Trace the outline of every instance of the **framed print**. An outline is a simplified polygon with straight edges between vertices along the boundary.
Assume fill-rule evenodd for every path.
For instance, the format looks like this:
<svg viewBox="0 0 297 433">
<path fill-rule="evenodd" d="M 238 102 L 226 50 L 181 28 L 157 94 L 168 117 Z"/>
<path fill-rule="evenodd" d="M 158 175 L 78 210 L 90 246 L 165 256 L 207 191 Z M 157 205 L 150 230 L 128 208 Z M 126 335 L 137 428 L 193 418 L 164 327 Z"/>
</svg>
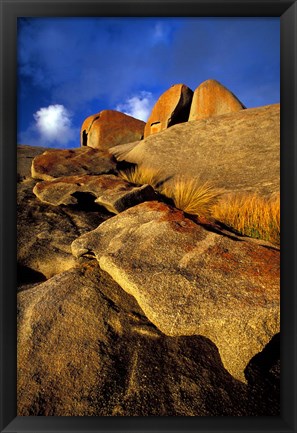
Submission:
<svg viewBox="0 0 297 433">
<path fill-rule="evenodd" d="M 181 431 L 296 432 L 296 151 L 296 33 L 297 7 L 295 1 L 159 1 L 1 1 L 1 366 L 1 432 L 162 432 Z"/>
</svg>

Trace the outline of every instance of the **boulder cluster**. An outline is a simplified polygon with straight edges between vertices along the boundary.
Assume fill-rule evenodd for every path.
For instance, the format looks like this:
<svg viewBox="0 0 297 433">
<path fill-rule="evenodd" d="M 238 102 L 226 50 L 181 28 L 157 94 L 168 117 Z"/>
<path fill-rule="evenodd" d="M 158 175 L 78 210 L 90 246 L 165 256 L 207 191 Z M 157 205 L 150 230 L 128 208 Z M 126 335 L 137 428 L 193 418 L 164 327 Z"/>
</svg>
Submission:
<svg viewBox="0 0 297 433">
<path fill-rule="evenodd" d="M 173 125 L 193 120 L 203 119 L 219 115 L 236 112 L 245 108 L 233 93 L 216 80 L 207 80 L 198 86 L 194 92 L 187 86 L 183 84 L 175 84 L 162 94 L 154 106 L 147 122 L 145 123 L 125 114 L 112 110 L 104 110 L 87 118 L 83 123 L 81 130 L 81 146 L 88 146 L 96 148 L 105 149 L 121 144 L 136 141 L 166 129 Z"/>
<path fill-rule="evenodd" d="M 279 415 L 279 359 L 280 301 L 279 278 L 280 252 L 278 247 L 267 242 L 242 236 L 218 225 L 193 219 L 164 200 L 151 185 L 137 185 L 121 178 L 115 148 L 124 161 L 122 146 L 140 157 L 146 157 L 147 153 L 135 152 L 135 142 L 148 146 L 148 151 L 166 167 L 166 161 L 180 161 L 178 147 L 182 138 L 195 153 L 195 143 L 190 137 L 200 137 L 206 147 L 206 121 L 209 135 L 227 128 L 233 141 L 231 130 L 242 130 L 247 156 L 251 137 L 257 122 L 258 138 L 268 141 L 267 134 L 259 132 L 277 121 L 277 106 L 248 110 L 230 92 L 214 80 L 209 80 L 198 87 L 194 93 L 184 85 L 173 86 L 159 98 L 146 124 L 123 114 L 106 110 L 85 120 L 82 127 L 82 146 L 76 149 L 58 150 L 19 146 L 18 155 L 18 415 L 89 416 L 220 416 Z M 274 192 L 277 187 L 277 174 L 273 165 L 268 176 L 265 171 L 252 183 L 252 171 L 241 182 L 255 190 Z M 226 180 L 230 160 L 221 155 L 217 167 Z M 251 167 L 264 161 L 266 153 L 259 150 L 260 156 L 252 160 Z M 153 139 L 169 143 L 158 151 L 153 148 Z M 184 163 L 194 171 L 200 170 L 191 157 Z M 240 149 L 233 143 L 236 164 L 240 164 Z M 200 161 L 212 171 L 212 157 Z M 241 165 L 232 177 L 247 165 L 242 157 Z M 213 151 L 217 145 L 212 139 L 207 143 Z M 235 188 L 231 181 L 228 189 Z"/>
</svg>

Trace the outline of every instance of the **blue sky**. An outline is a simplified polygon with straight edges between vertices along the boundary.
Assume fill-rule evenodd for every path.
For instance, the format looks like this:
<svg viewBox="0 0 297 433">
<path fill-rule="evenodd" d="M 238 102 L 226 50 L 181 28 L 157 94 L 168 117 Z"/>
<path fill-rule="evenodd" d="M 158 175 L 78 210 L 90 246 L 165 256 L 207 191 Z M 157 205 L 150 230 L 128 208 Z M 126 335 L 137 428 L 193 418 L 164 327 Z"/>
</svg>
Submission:
<svg viewBox="0 0 297 433">
<path fill-rule="evenodd" d="M 174 84 L 182 83 L 194 90 L 204 81 L 211 78 L 219 81 L 233 92 L 247 108 L 280 102 L 280 18 L 155 18 L 18 18 L 18 143 L 61 148 L 78 147 L 80 143 L 80 128 L 85 118 L 104 109 L 116 109 L 146 121 L 152 107 L 161 94 Z"/>
</svg>

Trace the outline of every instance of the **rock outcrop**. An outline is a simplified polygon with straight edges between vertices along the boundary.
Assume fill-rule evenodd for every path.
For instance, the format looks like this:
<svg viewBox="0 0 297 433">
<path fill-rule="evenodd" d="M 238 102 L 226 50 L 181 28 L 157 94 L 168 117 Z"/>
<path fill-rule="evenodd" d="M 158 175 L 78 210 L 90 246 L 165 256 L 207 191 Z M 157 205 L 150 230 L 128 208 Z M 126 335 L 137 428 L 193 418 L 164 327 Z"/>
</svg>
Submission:
<svg viewBox="0 0 297 433">
<path fill-rule="evenodd" d="M 18 257 L 18 416 L 271 416 L 280 414 L 279 267 L 279 249 L 270 243 L 238 235 L 220 223 L 188 215 L 171 206 L 172 202 L 143 183 L 148 182 L 168 193 L 177 176 L 208 181 L 228 192 L 249 191 L 267 195 L 279 191 L 279 104 L 220 115 L 223 103 L 216 84 L 216 103 L 205 92 L 202 99 L 211 117 L 187 122 L 192 93 L 180 85 L 164 103 L 157 120 L 165 129 L 140 141 L 142 134 L 131 137 L 127 117 L 108 110 L 90 117 L 82 130 L 82 148 L 70 150 L 53 150 L 20 146 L 18 152 L 17 225 Z M 133 185 L 119 177 L 119 170 L 132 169 L 125 177 L 134 181 Z M 140 164 L 134 171 L 129 163 Z M 230 108 L 234 102 L 226 97 Z"/>
<path fill-rule="evenodd" d="M 112 173 L 116 173 L 116 164 L 106 152 L 88 147 L 83 148 L 59 150 L 52 149 L 48 150 L 36 156 L 32 163 L 32 177 L 35 179 L 45 180 L 47 181 L 59 177 L 77 175 L 95 175 Z"/>
<path fill-rule="evenodd" d="M 190 88 L 183 84 L 176 84 L 171 87 L 165 92 L 160 97 L 154 106 L 145 127 L 144 133 L 144 137 L 157 133 L 175 124 L 188 121 L 193 92 Z"/>
<path fill-rule="evenodd" d="M 268 195 L 274 192 L 279 192 L 280 184 L 280 105 L 276 104 L 258 108 L 242 110 L 238 112 L 185 123 L 177 125 L 134 144 L 132 149 L 131 143 L 110 149 L 111 153 L 116 156 L 118 160 L 140 165 L 144 164 L 156 171 L 162 170 L 166 178 L 173 177 L 183 174 L 203 181 L 211 181 L 215 186 L 231 191 L 257 192 L 263 195 Z"/>
<path fill-rule="evenodd" d="M 44 204 L 37 199 L 32 192 L 35 183 L 28 181 L 18 187 L 17 216 L 17 236 L 18 258 L 18 279 L 20 283 L 26 282 L 27 283 L 34 282 L 37 275 L 42 279 L 49 278 L 56 274 L 72 267 L 77 263 L 71 253 L 71 242 L 75 240 L 78 236 L 96 228 L 101 222 L 112 216 L 108 211 L 104 212 L 100 207 L 84 209 L 78 206 L 72 208 L 68 207 L 63 208 Z"/>
<path fill-rule="evenodd" d="M 76 261 L 71 253 L 71 242 L 80 235 L 96 228 L 103 221 L 112 215 L 99 206 L 87 207 L 80 204 L 70 207 L 61 208 L 43 203 L 35 197 L 32 191 L 36 183 L 31 177 L 30 168 L 28 162 L 32 162 L 33 157 L 39 158 L 36 153 L 42 153 L 45 149 L 36 147 L 32 151 L 32 147 L 22 146 L 18 154 L 17 214 L 17 237 L 18 259 L 18 283 L 21 285 L 34 283 L 51 277 L 76 265 Z M 62 168 L 58 163 L 53 165 L 51 173 L 57 173 L 60 169 L 64 174 L 66 166 Z M 52 151 L 53 155 L 64 151 Z"/>
<path fill-rule="evenodd" d="M 255 384 L 252 388 L 237 381 L 223 368 L 217 348 L 210 340 L 200 336 L 169 337 L 164 335 L 146 318 L 133 297 L 127 294 L 92 260 L 56 276 L 44 283 L 18 294 L 18 416 L 239 416 L 269 414 L 276 415 L 278 410 L 270 394 L 270 405 L 266 408 L 262 400 L 258 398 Z"/>
<path fill-rule="evenodd" d="M 97 176 L 85 175 L 83 176 L 71 176 L 63 177 L 50 181 L 38 182 L 33 189 L 34 194 L 42 201 L 55 206 L 64 205 L 75 205 L 83 200 L 86 206 L 87 199 L 91 207 L 93 202 L 105 207 L 108 211 L 116 214 L 145 201 L 154 200 L 157 198 L 153 188 L 149 185 L 145 185 L 138 187 L 133 186 L 122 179 L 113 175 L 105 175 Z"/>
<path fill-rule="evenodd" d="M 128 293 L 133 295 L 148 318 L 153 323 L 164 333 L 169 336 L 192 335 L 203 335 L 215 343 L 218 348 L 225 368 L 237 379 L 244 380 L 244 370 L 250 359 L 262 349 L 279 330 L 279 298 L 280 294 L 279 281 L 279 251 L 271 245 L 236 236 L 228 232 L 217 232 L 199 225 L 184 217 L 183 213 L 162 203 L 152 202 L 138 205 L 103 223 L 95 230 L 80 237 L 72 243 L 72 250 L 75 256 L 95 255 L 101 268 L 110 274 L 115 281 Z"/>
<path fill-rule="evenodd" d="M 143 137 L 144 132 L 145 122 L 141 121 L 123 113 L 113 110 L 105 110 L 88 117 L 83 123 L 81 129 L 81 146 L 89 146 L 93 148 L 104 150 L 116 145 L 139 140 Z"/>
<path fill-rule="evenodd" d="M 189 121 L 203 119 L 215 116 L 240 111 L 246 107 L 240 102 L 236 96 L 220 83 L 215 80 L 207 80 L 198 86 L 194 92 L 189 118 Z"/>
</svg>

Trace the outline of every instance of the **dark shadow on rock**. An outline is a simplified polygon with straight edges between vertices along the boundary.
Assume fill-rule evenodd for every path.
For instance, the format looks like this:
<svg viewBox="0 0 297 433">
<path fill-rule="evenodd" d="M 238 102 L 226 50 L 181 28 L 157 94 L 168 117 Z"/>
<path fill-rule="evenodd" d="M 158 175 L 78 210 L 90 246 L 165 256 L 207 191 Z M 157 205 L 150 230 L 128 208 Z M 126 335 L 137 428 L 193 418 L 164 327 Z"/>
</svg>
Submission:
<svg viewBox="0 0 297 433">
<path fill-rule="evenodd" d="M 156 192 L 156 200 L 164 203 L 174 208 L 175 207 L 174 205 L 174 201 L 170 198 L 164 195 L 157 191 Z"/>
<path fill-rule="evenodd" d="M 196 215 L 192 215 L 185 212 L 184 211 L 185 216 L 196 224 L 201 226 L 206 230 L 220 235 L 224 237 L 226 237 L 234 241 L 240 242 L 244 241 L 236 236 L 241 236 L 242 238 L 242 235 L 234 229 L 231 228 L 217 221 L 216 220 L 207 222 L 201 221 L 199 219 Z M 229 234 L 226 233 L 221 230 L 228 230 Z M 237 235 L 232 237 L 232 234 Z"/>
<path fill-rule="evenodd" d="M 205 230 L 215 233 L 222 236 L 230 239 L 237 242 L 241 242 L 244 240 L 239 238 L 226 233 L 221 231 L 221 230 L 217 228 L 210 224 L 199 224 L 202 225 Z"/>
<path fill-rule="evenodd" d="M 137 164 L 130 163 L 126 161 L 116 161 L 118 160 L 114 157 L 111 158 L 116 162 L 116 169 L 117 171 L 121 171 L 132 170 L 136 168 Z"/>
<path fill-rule="evenodd" d="M 83 130 L 82 135 L 82 146 L 87 146 L 88 134 L 86 130 Z"/>
<path fill-rule="evenodd" d="M 245 370 L 245 375 L 248 382 L 248 389 L 250 401 L 258 411 L 257 415 L 280 415 L 280 335 L 278 332 L 270 341 L 261 352 L 254 356 L 250 361 Z"/>
<path fill-rule="evenodd" d="M 221 222 L 222 221 L 215 220 L 215 224 L 219 226 L 221 230 L 227 230 L 232 233 L 238 236 L 240 236 L 244 237 L 244 235 L 243 235 L 237 230 L 236 229 L 229 226 Z"/>
<path fill-rule="evenodd" d="M 166 178 L 162 179 L 156 184 L 156 188 L 159 188 L 164 185 L 164 183 L 168 181 L 174 177 L 172 176 L 167 176 Z"/>
<path fill-rule="evenodd" d="M 215 224 L 219 226 L 221 230 L 227 230 L 232 233 L 243 238 L 243 239 L 247 238 L 248 239 L 257 239 L 261 241 L 261 239 L 259 238 L 254 238 L 250 236 L 245 235 L 241 233 L 237 230 L 221 222 L 222 221 L 215 220 Z M 263 244 L 262 245 L 263 247 L 270 250 L 279 251 L 279 249 L 276 245 L 276 247 Z M 239 240 L 238 238 L 237 240 Z M 262 240 L 263 242 L 263 239 Z"/>
<path fill-rule="evenodd" d="M 17 267 L 17 281 L 18 285 L 28 284 L 39 283 L 40 283 L 47 280 L 44 274 L 29 267 L 24 265 L 18 264 Z"/>
<path fill-rule="evenodd" d="M 276 334 L 264 348 L 264 349 L 253 357 L 247 366 L 245 370 L 245 375 L 250 385 L 254 384 L 266 377 L 272 378 L 270 371 L 280 359 L 280 333 Z"/>
<path fill-rule="evenodd" d="M 277 247 L 275 247 L 267 245 L 262 245 L 263 247 L 269 250 L 278 251 L 279 251 L 279 248 Z"/>
<path fill-rule="evenodd" d="M 183 123 L 188 121 L 192 102 L 194 92 L 190 89 L 188 89 L 188 93 L 186 97 L 186 95 L 181 95 L 180 101 L 178 103 L 173 113 L 172 113 L 167 126 L 168 128 L 176 124 Z"/>
<path fill-rule="evenodd" d="M 113 216 L 113 214 L 109 212 L 102 206 L 96 203 L 95 202 L 96 196 L 91 193 L 87 192 L 80 192 L 78 191 L 70 195 L 77 199 L 77 203 L 73 205 L 69 205 L 73 208 L 72 209 L 85 211 L 92 212 L 97 211 L 104 214 L 110 214 L 110 216 Z"/>
</svg>

